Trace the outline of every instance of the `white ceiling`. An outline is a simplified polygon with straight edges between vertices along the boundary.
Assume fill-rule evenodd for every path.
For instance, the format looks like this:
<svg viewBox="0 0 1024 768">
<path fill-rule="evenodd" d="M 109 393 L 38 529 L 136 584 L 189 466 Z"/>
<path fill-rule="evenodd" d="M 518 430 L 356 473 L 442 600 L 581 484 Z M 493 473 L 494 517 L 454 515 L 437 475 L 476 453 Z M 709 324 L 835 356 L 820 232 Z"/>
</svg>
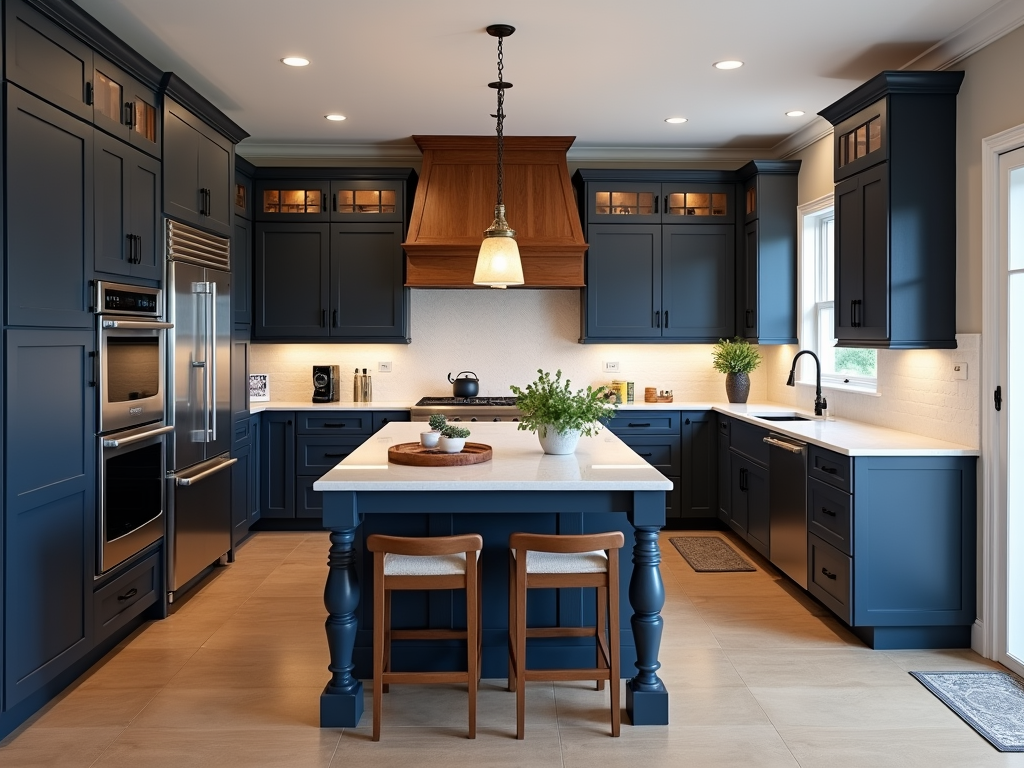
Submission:
<svg viewBox="0 0 1024 768">
<path fill-rule="evenodd" d="M 301 145 L 340 146 L 369 153 L 409 149 L 412 134 L 493 134 L 496 93 L 486 85 L 496 78 L 496 41 L 483 30 L 490 23 L 511 23 L 518 31 L 505 41 L 505 79 L 515 84 L 505 97 L 508 135 L 575 135 L 577 148 L 771 150 L 791 134 L 811 125 L 817 112 L 881 70 L 901 68 L 953 34 L 994 16 L 1021 0 L 657 0 L 523 0 L 504 4 L 477 0 L 304 0 L 76 0 L 79 5 L 162 69 L 176 72 L 252 135 L 239 148 L 241 154 L 301 154 Z M 309 57 L 312 65 L 298 70 L 279 63 L 286 54 Z M 733 72 L 714 69 L 711 63 L 728 58 L 742 59 L 747 65 Z M 663 119 L 677 115 L 689 118 L 684 125 L 668 125 Z M 334 124 L 323 117 L 337 111 L 349 119 Z M 805 117 L 788 118 L 785 111 L 803 109 Z"/>
</svg>

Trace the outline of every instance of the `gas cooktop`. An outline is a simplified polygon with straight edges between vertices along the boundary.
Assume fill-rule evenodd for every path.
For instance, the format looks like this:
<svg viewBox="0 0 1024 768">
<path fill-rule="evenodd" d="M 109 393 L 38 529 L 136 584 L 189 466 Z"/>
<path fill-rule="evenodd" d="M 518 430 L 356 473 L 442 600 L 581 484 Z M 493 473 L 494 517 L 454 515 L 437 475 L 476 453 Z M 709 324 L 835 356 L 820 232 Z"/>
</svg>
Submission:
<svg viewBox="0 0 1024 768">
<path fill-rule="evenodd" d="M 516 397 L 473 397 L 467 398 L 445 397 L 423 397 L 415 405 L 420 407 L 441 406 L 461 406 L 484 407 L 515 407 Z"/>
</svg>

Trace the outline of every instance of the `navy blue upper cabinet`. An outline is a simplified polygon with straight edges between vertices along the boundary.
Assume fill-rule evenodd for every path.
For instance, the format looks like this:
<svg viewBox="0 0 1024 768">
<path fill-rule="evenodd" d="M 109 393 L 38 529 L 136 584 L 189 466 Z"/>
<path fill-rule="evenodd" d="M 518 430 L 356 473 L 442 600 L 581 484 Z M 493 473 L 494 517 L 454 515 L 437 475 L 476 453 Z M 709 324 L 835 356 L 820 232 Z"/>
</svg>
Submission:
<svg viewBox="0 0 1024 768">
<path fill-rule="evenodd" d="M 16 326 L 93 327 L 87 272 L 92 267 L 94 246 L 93 127 L 7 83 L 5 87 L 7 100 L 6 148 L 7 164 L 6 220 L 7 224 L 7 324 Z"/>
<path fill-rule="evenodd" d="M 740 200 L 744 224 L 739 243 L 740 253 L 737 259 L 736 303 L 736 334 L 753 343 L 772 344 L 791 344 L 797 342 L 797 184 L 800 161 L 752 161 L 736 172 L 743 184 Z"/>
<path fill-rule="evenodd" d="M 956 98 L 964 73 L 957 71 L 931 72 L 885 71 L 819 113 L 835 125 L 834 142 L 836 195 L 835 308 L 837 346 L 904 349 L 927 348 L 955 348 L 956 260 Z"/>
<path fill-rule="evenodd" d="M 732 223 L 736 220 L 733 208 L 734 193 L 732 183 L 708 183 L 701 181 L 676 181 L 661 183 L 656 176 L 644 181 L 629 181 L 629 171 L 594 181 L 587 186 L 581 208 L 581 218 L 587 223 Z M 581 174 L 590 177 L 585 169 Z"/>
<path fill-rule="evenodd" d="M 394 340 L 407 338 L 408 293 L 403 284 L 404 253 L 402 248 L 403 226 L 400 222 L 382 222 L 376 223 L 332 224 L 330 240 L 331 256 L 331 335 L 344 337 L 350 340 L 381 338 Z"/>
<path fill-rule="evenodd" d="M 96 55 L 94 62 L 92 93 L 94 125 L 149 154 L 159 158 L 161 151 L 161 131 L 156 92 L 129 75 L 120 68 Z"/>
<path fill-rule="evenodd" d="M 274 178 L 257 180 L 254 185 L 255 203 L 255 220 L 260 221 L 317 223 L 329 221 L 330 180 L 326 179 L 283 179 Z"/>
<path fill-rule="evenodd" d="M 266 223 L 257 225 L 255 235 L 253 339 L 327 338 L 329 334 L 330 234 L 327 224 Z"/>
<path fill-rule="evenodd" d="M 732 334 L 734 325 L 734 294 L 735 234 L 734 225 L 701 225 L 680 224 L 662 226 L 662 290 L 660 322 L 663 340 L 714 342 Z"/>
<path fill-rule="evenodd" d="M 164 212 L 185 222 L 214 231 L 225 236 L 231 236 L 231 213 L 234 206 L 234 194 L 233 147 L 231 141 L 211 128 L 187 109 L 169 98 L 164 98 Z"/>
<path fill-rule="evenodd" d="M 583 292 L 585 312 L 585 337 L 601 338 L 658 340 L 661 336 L 660 324 L 655 324 L 655 312 L 661 311 L 661 226 L 657 224 L 596 224 L 588 226 L 587 237 L 589 247 L 586 259 L 586 287 Z"/>
<path fill-rule="evenodd" d="M 160 201 L 160 162 L 101 133 L 95 133 L 94 138 L 95 245 L 95 271 L 155 280 L 161 280 L 163 271 L 162 243 L 159 235 Z"/>
</svg>

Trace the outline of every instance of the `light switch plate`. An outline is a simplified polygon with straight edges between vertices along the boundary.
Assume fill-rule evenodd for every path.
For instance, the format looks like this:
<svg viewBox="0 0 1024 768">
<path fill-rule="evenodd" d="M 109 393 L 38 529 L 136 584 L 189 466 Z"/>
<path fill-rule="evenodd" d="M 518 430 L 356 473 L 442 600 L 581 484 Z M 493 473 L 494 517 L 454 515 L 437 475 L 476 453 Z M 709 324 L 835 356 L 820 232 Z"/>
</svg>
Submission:
<svg viewBox="0 0 1024 768">
<path fill-rule="evenodd" d="M 604 373 L 617 374 L 621 372 L 620 367 L 620 363 L 617 361 L 605 361 L 603 364 L 603 369 Z"/>
<path fill-rule="evenodd" d="M 968 379 L 968 363 L 953 363 L 953 380 L 964 380 Z"/>
<path fill-rule="evenodd" d="M 378 362 L 378 373 L 388 373 L 392 372 L 392 362 L 388 361 L 386 362 Z"/>
</svg>

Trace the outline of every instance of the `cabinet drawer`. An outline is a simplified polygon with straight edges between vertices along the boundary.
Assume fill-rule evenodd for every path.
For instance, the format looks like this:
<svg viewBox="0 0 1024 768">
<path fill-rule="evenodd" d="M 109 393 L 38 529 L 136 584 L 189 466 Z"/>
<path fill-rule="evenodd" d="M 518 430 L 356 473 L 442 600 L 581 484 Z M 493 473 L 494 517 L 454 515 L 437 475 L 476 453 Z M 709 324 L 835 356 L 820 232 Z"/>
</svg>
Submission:
<svg viewBox="0 0 1024 768">
<path fill-rule="evenodd" d="M 809 445 L 808 476 L 819 480 L 849 493 L 852 489 L 852 458 L 813 445 Z"/>
<path fill-rule="evenodd" d="M 809 582 L 808 591 L 848 624 L 852 624 L 852 559 L 812 534 L 808 538 Z"/>
<path fill-rule="evenodd" d="M 680 413 L 676 411 L 633 411 L 616 415 L 608 424 L 609 429 L 617 435 L 621 436 L 633 434 L 673 434 L 678 435 L 680 431 Z"/>
<path fill-rule="evenodd" d="M 373 429 L 373 411 L 353 411 L 351 412 L 298 412 L 297 417 L 297 434 L 323 435 L 332 434 L 370 435 Z"/>
<path fill-rule="evenodd" d="M 161 558 L 159 550 L 108 583 L 96 590 L 94 597 L 95 638 L 97 642 L 105 638 L 157 601 L 161 582 L 159 578 Z"/>
<path fill-rule="evenodd" d="M 410 411 L 375 411 L 372 415 L 372 428 L 374 433 L 378 431 L 387 424 L 393 422 L 410 422 Z"/>
<path fill-rule="evenodd" d="M 251 419 L 247 416 L 244 418 L 237 419 L 233 424 L 232 439 L 232 448 L 235 448 L 250 444 L 251 436 Z"/>
<path fill-rule="evenodd" d="M 621 440 L 650 464 L 664 474 L 678 476 L 681 472 L 681 437 L 668 435 L 662 436 L 632 435 L 624 435 Z"/>
<path fill-rule="evenodd" d="M 852 556 L 852 499 L 851 495 L 827 485 L 816 479 L 808 479 L 808 530 L 846 554 Z"/>
<path fill-rule="evenodd" d="M 323 512 L 322 492 L 314 491 L 312 486 L 320 476 L 298 476 L 296 484 L 295 517 L 301 519 L 322 518 Z"/>
<path fill-rule="evenodd" d="M 769 458 L 769 446 L 762 440 L 769 434 L 768 430 L 736 419 L 733 424 L 731 431 L 730 444 L 732 449 L 761 464 L 767 466 Z"/>
<path fill-rule="evenodd" d="M 296 471 L 297 475 L 315 475 L 319 477 L 335 466 L 351 453 L 365 441 L 363 437 L 338 437 L 298 436 L 297 441 Z"/>
</svg>

